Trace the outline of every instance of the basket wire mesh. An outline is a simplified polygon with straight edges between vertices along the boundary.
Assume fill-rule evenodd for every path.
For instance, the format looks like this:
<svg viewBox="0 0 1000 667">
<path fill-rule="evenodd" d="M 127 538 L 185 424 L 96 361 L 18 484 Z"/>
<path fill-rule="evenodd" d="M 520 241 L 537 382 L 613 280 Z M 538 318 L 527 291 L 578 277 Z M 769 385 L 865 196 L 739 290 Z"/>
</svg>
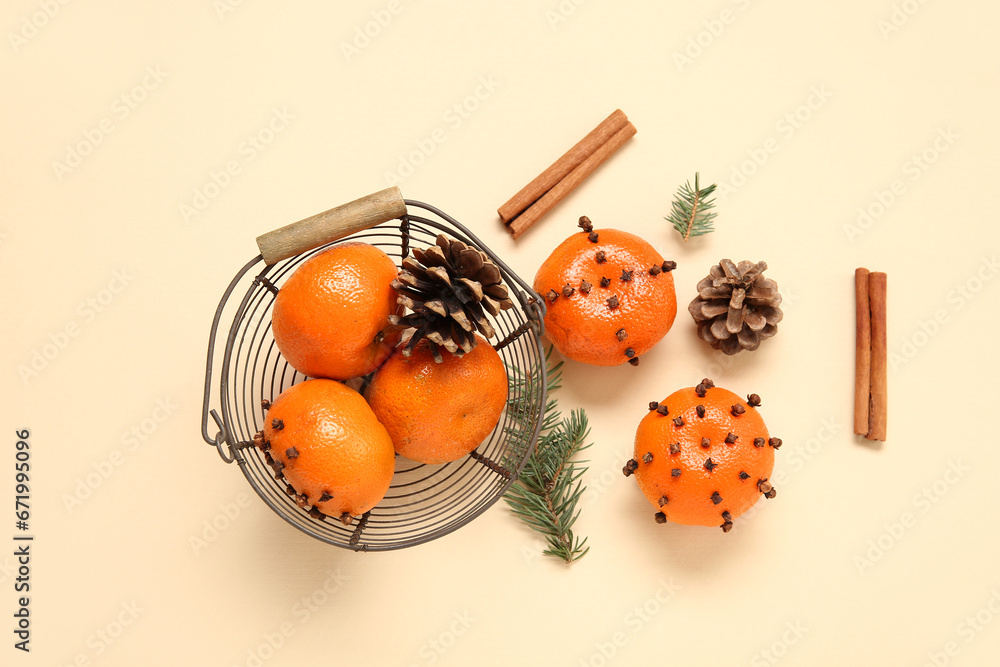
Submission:
<svg viewBox="0 0 1000 667">
<path fill-rule="evenodd" d="M 261 269 L 251 280 L 226 337 L 218 384 L 221 414 L 210 406 L 216 340 L 222 315 L 232 294 L 263 258 L 258 256 L 242 268 L 224 293 L 213 322 L 207 359 L 202 434 L 228 464 L 235 460 L 253 489 L 274 512 L 303 532 L 329 544 L 362 551 L 384 551 L 416 545 L 441 537 L 468 523 L 494 504 L 515 480 L 538 439 L 546 397 L 545 358 L 540 342 L 545 303 L 468 229 L 436 207 L 406 199 L 407 213 L 401 219 L 383 223 Z M 276 478 L 261 452 L 252 444 L 254 434 L 263 428 L 262 399 L 273 400 L 285 389 L 308 378 L 290 366 L 280 354 L 271 333 L 271 312 L 275 296 L 286 279 L 300 264 L 334 244 L 355 241 L 375 245 L 400 265 L 410 248 L 431 246 L 440 232 L 485 252 L 497 265 L 513 298 L 514 307 L 489 317 L 498 335 L 493 343 L 504 362 L 511 380 L 507 406 L 494 430 L 470 455 L 443 465 L 422 465 L 397 455 L 392 485 L 382 502 L 349 525 L 298 505 L 285 480 Z M 433 217 L 410 215 L 413 208 L 429 212 Z M 209 434 L 210 418 L 220 431 L 213 437 Z"/>
</svg>

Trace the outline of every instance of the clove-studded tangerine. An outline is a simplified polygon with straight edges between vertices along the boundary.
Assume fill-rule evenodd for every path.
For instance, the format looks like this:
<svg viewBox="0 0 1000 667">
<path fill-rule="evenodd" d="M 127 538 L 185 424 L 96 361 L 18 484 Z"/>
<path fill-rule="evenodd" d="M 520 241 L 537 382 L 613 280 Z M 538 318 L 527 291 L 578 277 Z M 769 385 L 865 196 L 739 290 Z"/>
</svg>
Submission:
<svg viewBox="0 0 1000 667">
<path fill-rule="evenodd" d="M 655 509 L 657 522 L 662 522 L 661 513 L 667 521 L 682 524 L 721 527 L 725 533 L 732 529 L 734 520 L 744 513 L 761 497 L 774 498 L 777 492 L 770 481 L 774 464 L 774 453 L 781 443 L 780 439 L 771 437 L 759 412 L 760 398 L 754 394 L 749 402 L 706 379 L 696 386 L 678 390 L 663 400 L 650 403 L 666 410 L 651 409 L 640 422 L 635 438 L 635 454 L 631 468 L 641 490 Z"/>
<path fill-rule="evenodd" d="M 575 233 L 558 246 L 539 268 L 534 281 L 534 290 L 546 298 L 545 328 L 548 338 L 561 353 L 574 360 L 600 366 L 615 366 L 628 362 L 634 365 L 670 330 L 676 315 L 676 298 L 672 272 L 677 263 L 665 260 L 649 243 L 636 235 L 615 229 L 595 229 L 588 218 L 580 219 L 581 232 Z"/>
<path fill-rule="evenodd" d="M 304 509 L 310 506 L 329 517 L 358 516 L 371 509 L 382 499 L 390 487 L 395 465 L 395 455 L 389 434 L 360 394 L 340 382 L 327 379 L 312 379 L 293 385 L 280 394 L 269 407 L 268 420 L 254 443 L 265 452 L 265 459 L 274 471 L 277 478 L 284 480 L 295 503 Z"/>
</svg>

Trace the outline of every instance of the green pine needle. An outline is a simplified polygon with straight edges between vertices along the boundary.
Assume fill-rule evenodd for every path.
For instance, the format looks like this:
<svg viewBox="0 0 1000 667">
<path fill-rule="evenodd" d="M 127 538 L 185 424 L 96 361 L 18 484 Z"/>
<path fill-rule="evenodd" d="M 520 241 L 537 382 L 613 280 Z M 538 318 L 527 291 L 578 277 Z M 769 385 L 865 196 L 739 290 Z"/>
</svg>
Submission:
<svg viewBox="0 0 1000 667">
<path fill-rule="evenodd" d="M 573 410 L 568 418 L 563 418 L 550 394 L 542 417 L 542 427 L 536 447 L 526 462 L 518 479 L 511 485 L 504 498 L 511 510 L 529 526 L 545 536 L 548 548 L 542 553 L 560 558 L 570 564 L 587 553 L 586 539 L 575 535 L 572 528 L 579 515 L 578 503 L 585 490 L 580 478 L 588 469 L 574 457 L 593 443 L 586 443 L 589 433 L 589 426 L 586 414 L 582 409 Z M 530 402 L 538 388 L 536 382 L 515 369 L 511 374 L 511 387 L 508 413 L 523 425 L 535 415 Z M 560 387 L 562 363 L 550 365 L 551 347 L 545 358 L 549 392 Z M 512 456 L 528 444 L 515 441 Z M 530 428 L 511 430 L 510 434 L 530 432 Z"/>
<path fill-rule="evenodd" d="M 666 219 L 682 237 L 685 243 L 691 237 L 707 234 L 713 231 L 713 222 L 716 216 L 716 212 L 712 210 L 715 205 L 714 200 L 710 198 L 716 188 L 716 183 L 703 189 L 699 186 L 699 173 L 696 172 L 694 189 L 690 187 L 690 182 L 686 182 L 678 191 L 673 202 L 671 213 Z"/>
</svg>

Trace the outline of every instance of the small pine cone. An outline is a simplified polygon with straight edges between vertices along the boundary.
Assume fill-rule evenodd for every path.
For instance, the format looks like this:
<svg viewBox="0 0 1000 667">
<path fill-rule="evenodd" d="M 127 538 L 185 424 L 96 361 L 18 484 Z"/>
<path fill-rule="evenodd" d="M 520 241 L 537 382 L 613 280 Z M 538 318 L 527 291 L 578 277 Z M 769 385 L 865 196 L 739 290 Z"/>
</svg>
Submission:
<svg viewBox="0 0 1000 667">
<path fill-rule="evenodd" d="M 404 258 L 400 272 L 392 285 L 399 295 L 397 301 L 407 310 L 404 316 L 391 315 L 389 320 L 396 327 L 415 330 L 402 353 L 408 356 L 423 337 L 429 340 L 436 359 L 440 361 L 440 347 L 460 357 L 476 345 L 476 330 L 488 339 L 496 334 L 486 314 L 494 315 L 513 306 L 499 269 L 485 253 L 462 242 L 439 233 L 435 245 L 424 250 L 412 249 L 412 256 Z"/>
<path fill-rule="evenodd" d="M 709 275 L 697 284 L 698 294 L 689 306 L 689 311 L 697 324 L 699 337 L 730 356 L 744 350 L 752 351 L 758 348 L 761 341 L 774 335 L 783 316 L 780 306 L 782 300 L 775 281 L 762 276 L 768 265 L 763 261 L 756 263 L 741 261 L 738 266 L 728 259 L 723 259 L 719 264 L 712 267 Z"/>
</svg>

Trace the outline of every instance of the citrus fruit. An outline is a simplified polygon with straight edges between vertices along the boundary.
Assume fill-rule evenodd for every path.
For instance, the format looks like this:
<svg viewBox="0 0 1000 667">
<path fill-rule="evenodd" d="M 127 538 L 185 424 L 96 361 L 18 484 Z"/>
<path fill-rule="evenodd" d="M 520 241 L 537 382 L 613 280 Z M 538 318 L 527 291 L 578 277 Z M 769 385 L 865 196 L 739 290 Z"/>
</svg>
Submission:
<svg viewBox="0 0 1000 667">
<path fill-rule="evenodd" d="M 397 295 L 390 285 L 397 273 L 396 264 L 381 250 L 365 243 L 344 243 L 317 254 L 299 266 L 278 291 L 272 313 L 272 331 L 278 349 L 292 367 L 308 376 L 344 380 L 368 374 L 387 358 L 400 336 L 400 332 L 389 324 L 389 316 L 398 312 Z"/>
<path fill-rule="evenodd" d="M 640 422 L 635 438 L 634 458 L 627 463 L 623 471 L 627 475 L 634 474 L 641 490 L 656 510 L 655 519 L 661 523 L 667 521 L 690 525 L 721 526 L 726 533 L 732 528 L 733 520 L 748 510 L 762 495 L 772 499 L 777 493 L 769 481 L 774 466 L 774 451 L 781 446 L 781 439 L 770 437 L 758 410 L 760 397 L 752 393 L 745 401 L 729 390 L 717 387 L 707 378 L 696 386 L 678 390 L 662 401 L 650 403 L 650 411 Z"/>
<path fill-rule="evenodd" d="M 435 361 L 430 341 L 421 340 L 409 356 L 405 356 L 401 345 L 376 372 L 365 392 L 365 396 L 379 420 L 385 425 L 397 453 L 419 463 L 438 464 L 456 460 L 470 453 L 493 431 L 505 406 L 508 390 L 507 374 L 500 356 L 486 340 L 477 335 L 475 348 L 461 356 L 444 353 L 440 364 Z"/>
<path fill-rule="evenodd" d="M 296 493 L 296 502 L 303 508 L 311 505 L 325 515 L 338 517 L 346 523 L 374 507 L 388 491 L 394 471 L 395 456 L 389 436 L 361 395 L 337 381 L 326 379 L 310 379 L 292 386 L 281 393 L 267 409 L 264 428 L 257 438 L 258 444 L 266 453 L 266 460 Z"/>
<path fill-rule="evenodd" d="M 534 281 L 534 290 L 545 298 L 547 310 L 544 321 L 547 337 L 560 352 L 570 359 L 599 366 L 614 366 L 627 362 L 634 364 L 668 332 L 675 318 L 677 306 L 672 271 L 677 264 L 667 261 L 648 243 L 636 235 L 615 229 L 594 230 L 585 216 L 581 221 L 582 232 L 571 236 L 558 246 L 539 268 Z"/>
</svg>

